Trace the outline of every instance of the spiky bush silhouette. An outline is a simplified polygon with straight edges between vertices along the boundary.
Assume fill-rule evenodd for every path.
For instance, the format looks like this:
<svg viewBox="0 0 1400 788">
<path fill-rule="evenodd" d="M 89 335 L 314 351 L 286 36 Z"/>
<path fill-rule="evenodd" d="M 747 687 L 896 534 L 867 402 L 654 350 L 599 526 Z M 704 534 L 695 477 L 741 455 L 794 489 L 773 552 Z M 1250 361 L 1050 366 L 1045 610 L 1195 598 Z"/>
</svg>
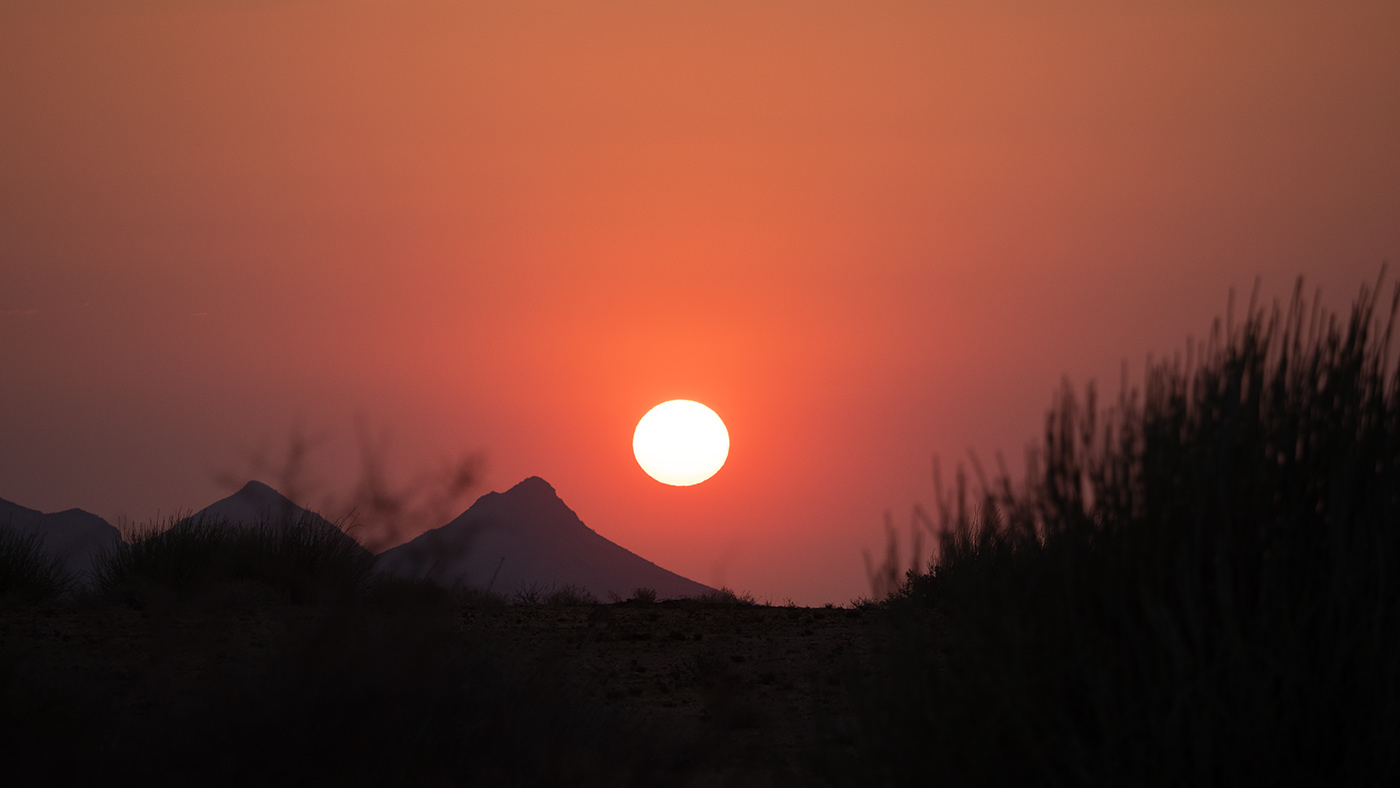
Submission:
<svg viewBox="0 0 1400 788">
<path fill-rule="evenodd" d="M 1219 785 L 1244 781 L 1274 784 L 1391 784 L 1400 778 L 1400 459 L 1400 380 L 1389 352 L 1400 288 L 1395 290 L 1386 324 L 1377 324 L 1377 289 L 1364 288 L 1345 322 L 1304 301 L 1300 283 L 1288 311 L 1251 308 L 1241 326 L 1217 324 L 1200 356 L 1150 365 L 1144 392 L 1127 391 L 1101 416 L 1092 385 L 1081 402 L 1066 385 L 1047 418 L 1044 449 L 1020 491 L 1001 473 L 970 498 L 960 469 L 956 504 L 938 494 L 939 553 L 926 571 L 912 570 L 888 603 L 897 628 L 885 682 L 867 700 L 859 773 L 890 785 L 924 781 L 932 768 L 950 784 Z"/>
<path fill-rule="evenodd" d="M 75 587 L 76 579 L 64 566 L 61 558 L 44 552 L 40 533 L 26 535 L 6 523 L 0 526 L 0 599 L 5 597 L 32 602 L 51 601 L 69 592 Z"/>
<path fill-rule="evenodd" d="M 152 528 L 137 532 L 131 540 L 99 556 L 93 567 L 97 594 L 124 601 L 140 601 L 152 593 L 177 598 L 188 598 L 238 584 L 254 586 L 272 595 L 270 601 L 299 603 L 313 601 L 328 594 L 340 595 L 355 594 L 366 588 L 375 558 L 340 530 L 308 520 L 269 521 L 244 527 L 221 520 L 174 519 L 164 529 Z"/>
</svg>

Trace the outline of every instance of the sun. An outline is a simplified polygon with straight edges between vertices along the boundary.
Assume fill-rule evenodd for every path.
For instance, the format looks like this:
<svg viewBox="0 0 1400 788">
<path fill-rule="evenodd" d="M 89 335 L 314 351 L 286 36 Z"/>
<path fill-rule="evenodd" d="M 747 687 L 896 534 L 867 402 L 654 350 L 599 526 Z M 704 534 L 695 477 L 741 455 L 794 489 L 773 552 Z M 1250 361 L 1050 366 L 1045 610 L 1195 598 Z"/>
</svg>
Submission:
<svg viewBox="0 0 1400 788">
<path fill-rule="evenodd" d="M 657 405 L 645 414 L 637 425 L 633 439 L 634 455 L 644 471 L 657 481 L 674 486 L 691 486 L 709 479 L 725 464 L 730 446 L 729 434 L 723 422 L 715 412 L 701 403 L 688 400 L 672 400 Z"/>
</svg>

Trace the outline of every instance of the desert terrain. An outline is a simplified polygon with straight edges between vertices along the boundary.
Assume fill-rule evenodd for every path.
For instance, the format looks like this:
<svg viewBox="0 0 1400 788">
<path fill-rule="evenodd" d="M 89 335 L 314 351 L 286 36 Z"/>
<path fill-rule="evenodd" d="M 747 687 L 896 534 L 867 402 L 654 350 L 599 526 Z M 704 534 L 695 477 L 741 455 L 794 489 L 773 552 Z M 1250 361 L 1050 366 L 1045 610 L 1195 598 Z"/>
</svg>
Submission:
<svg viewBox="0 0 1400 788">
<path fill-rule="evenodd" d="M 476 721 L 483 726 L 530 731 L 542 725 L 572 725 L 614 732 L 614 759 L 638 758 L 638 769 L 605 769 L 597 781 L 583 770 L 577 784 L 656 779 L 678 785 L 786 785 L 823 783 L 823 758 L 851 743 L 853 720 L 847 685 L 869 671 L 875 610 L 701 603 L 689 600 L 582 605 L 490 604 L 362 607 L 353 610 L 269 604 L 227 597 L 194 603 L 9 605 L 0 610 L 0 676 L 14 720 L 29 729 L 16 737 L 35 777 L 45 779 L 97 771 L 104 741 L 129 746 L 134 733 L 159 738 L 210 723 L 224 737 L 230 727 L 283 725 L 285 716 L 306 713 L 307 701 L 270 696 L 326 681 L 325 696 L 364 696 L 363 684 L 383 680 L 391 697 L 359 702 L 371 732 L 401 692 L 409 708 L 421 700 L 421 682 L 474 681 L 516 685 L 512 698 Z M 508 764 L 495 774 L 506 783 L 550 782 L 549 764 L 533 764 L 518 776 Z M 519 758 L 555 758 L 560 748 L 544 737 L 538 749 L 515 741 Z M 253 750 L 240 757 L 257 759 L 258 735 L 236 746 Z M 353 719 L 323 723 L 341 731 L 358 730 Z M 177 759 L 162 774 L 173 778 L 182 771 Z M 357 746 L 378 747 L 371 734 Z M 247 695 L 263 694 L 250 711 Z M 482 659 L 497 667 L 481 673 Z"/>
</svg>

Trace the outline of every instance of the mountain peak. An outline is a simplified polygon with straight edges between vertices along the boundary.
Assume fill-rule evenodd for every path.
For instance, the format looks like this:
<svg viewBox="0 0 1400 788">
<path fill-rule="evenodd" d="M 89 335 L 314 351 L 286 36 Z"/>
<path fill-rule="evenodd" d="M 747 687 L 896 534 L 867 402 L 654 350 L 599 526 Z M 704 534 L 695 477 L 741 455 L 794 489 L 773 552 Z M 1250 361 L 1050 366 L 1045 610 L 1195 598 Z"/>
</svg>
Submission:
<svg viewBox="0 0 1400 788">
<path fill-rule="evenodd" d="M 270 486 L 258 480 L 250 480 L 234 494 L 237 496 L 259 500 L 271 499 L 276 501 L 277 499 L 288 500 L 282 494 Z"/>
<path fill-rule="evenodd" d="M 113 549 L 123 541 L 119 531 L 99 516 L 76 508 L 48 514 L 0 499 L 0 529 L 12 529 L 22 536 L 37 536 L 46 552 L 60 559 L 67 569 L 86 582 L 94 559 L 101 551 Z"/>
<path fill-rule="evenodd" d="M 569 585 L 586 590 L 600 599 L 626 595 L 641 587 L 654 588 L 663 598 L 699 595 L 714 590 L 665 569 L 621 547 L 589 528 L 544 479 L 532 475 L 503 492 L 486 493 L 453 521 L 381 554 L 378 571 L 415 577 L 426 577 L 449 586 L 457 583 L 509 593 L 522 588 L 554 588 Z"/>
<path fill-rule="evenodd" d="M 208 506 L 181 522 L 177 527 L 199 522 L 224 524 L 240 528 L 272 527 L 281 528 L 291 526 L 333 533 L 350 541 L 355 541 L 337 526 L 317 513 L 300 506 L 267 484 L 254 480 L 248 482 L 237 492 Z"/>
<path fill-rule="evenodd" d="M 264 495 L 268 493 L 279 493 L 271 487 L 255 479 L 249 479 L 247 484 L 239 488 L 238 495 L 248 495 L 255 494 Z"/>
<path fill-rule="evenodd" d="M 504 492 L 490 492 L 480 497 L 461 517 L 519 521 L 519 525 L 530 527 L 543 523 L 577 523 L 579 527 L 586 528 L 549 483 L 539 476 L 531 476 L 516 484 Z"/>
<path fill-rule="evenodd" d="M 558 498 L 556 490 L 545 480 L 538 476 L 532 476 L 523 480 L 507 490 L 505 495 L 536 496 L 545 496 Z"/>
<path fill-rule="evenodd" d="M 194 515 L 191 519 L 209 521 L 223 520 L 236 525 L 248 525 L 288 521 L 323 520 L 319 516 L 301 507 L 273 488 L 262 482 L 253 480 L 248 482 L 235 493 L 212 504 Z"/>
</svg>

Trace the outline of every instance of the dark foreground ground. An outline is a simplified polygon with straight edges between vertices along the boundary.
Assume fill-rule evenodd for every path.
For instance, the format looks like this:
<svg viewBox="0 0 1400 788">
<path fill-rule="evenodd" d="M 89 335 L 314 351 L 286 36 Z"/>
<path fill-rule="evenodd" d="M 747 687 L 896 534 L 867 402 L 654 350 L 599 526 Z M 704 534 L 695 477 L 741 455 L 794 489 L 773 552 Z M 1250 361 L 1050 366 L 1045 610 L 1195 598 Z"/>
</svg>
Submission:
<svg viewBox="0 0 1400 788">
<path fill-rule="evenodd" d="M 650 605 L 622 604 L 561 608 L 515 606 L 475 612 L 473 622 L 512 652 L 564 660 L 583 676 L 593 698 L 648 726 L 700 744 L 716 757 L 701 771 L 717 776 L 813 777 L 811 757 L 821 748 L 848 745 L 853 718 L 846 689 L 851 679 L 868 674 L 872 647 L 870 615 L 851 609 L 715 605 L 663 602 Z"/>
<path fill-rule="evenodd" d="M 155 784 L 308 781 L 312 784 L 547 784 L 801 785 L 827 782 L 827 761 L 852 745 L 854 718 L 848 686 L 870 673 L 876 612 L 842 608 L 806 608 L 676 601 L 598 605 L 275 605 L 221 602 L 131 605 L 92 602 L 0 605 L 0 744 L 9 772 L 32 784 L 131 776 Z"/>
</svg>

